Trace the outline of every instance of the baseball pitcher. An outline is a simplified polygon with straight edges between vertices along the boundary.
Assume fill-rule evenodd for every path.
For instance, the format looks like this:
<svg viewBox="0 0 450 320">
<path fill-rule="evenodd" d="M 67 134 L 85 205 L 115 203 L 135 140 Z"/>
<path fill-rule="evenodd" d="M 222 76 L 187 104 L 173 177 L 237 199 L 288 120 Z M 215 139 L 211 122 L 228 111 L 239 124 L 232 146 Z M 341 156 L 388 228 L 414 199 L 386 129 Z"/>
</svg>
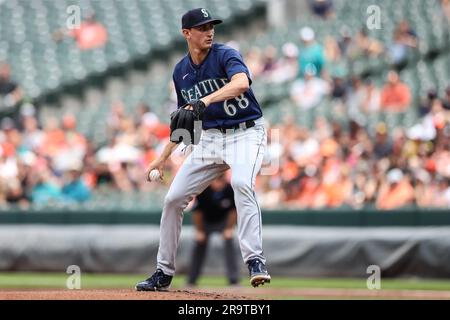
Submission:
<svg viewBox="0 0 450 320">
<path fill-rule="evenodd" d="M 193 149 L 178 171 L 165 198 L 160 227 L 160 239 L 156 271 L 152 276 L 136 285 L 137 291 L 163 291 L 169 289 L 175 270 L 175 260 L 181 229 L 184 209 L 194 197 L 202 192 L 215 179 L 231 168 L 231 184 L 233 188 L 238 219 L 237 225 L 240 248 L 243 260 L 248 266 L 251 285 L 255 287 L 270 282 L 271 278 L 266 269 L 262 245 L 262 232 L 261 213 L 254 190 L 256 176 L 261 167 L 267 139 L 261 109 L 250 86 L 252 81 L 248 69 L 239 52 L 225 45 L 213 43 L 215 25 L 223 22 L 212 17 L 208 10 L 200 8 L 189 11 L 182 16 L 182 33 L 187 42 L 188 52 L 174 68 L 173 79 L 178 98 L 178 109 L 171 116 L 171 138 L 161 155 L 149 165 L 147 174 L 154 170 L 158 170 L 162 177 L 162 167 L 174 149 L 182 142 L 187 145 L 193 144 Z"/>
</svg>

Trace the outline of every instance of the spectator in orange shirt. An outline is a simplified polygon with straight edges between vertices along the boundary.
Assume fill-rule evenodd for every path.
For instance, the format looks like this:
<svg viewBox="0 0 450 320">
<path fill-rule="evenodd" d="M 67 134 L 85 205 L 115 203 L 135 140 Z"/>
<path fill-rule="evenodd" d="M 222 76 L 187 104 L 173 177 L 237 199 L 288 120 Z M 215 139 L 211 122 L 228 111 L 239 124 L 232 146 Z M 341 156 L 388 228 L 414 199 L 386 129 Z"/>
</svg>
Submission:
<svg viewBox="0 0 450 320">
<path fill-rule="evenodd" d="M 323 180 L 323 176 L 321 172 L 316 171 L 315 173 L 311 172 L 301 180 L 300 185 L 300 192 L 294 201 L 293 199 L 291 203 L 300 208 L 305 209 L 321 209 L 327 207 L 328 200 L 327 191 L 325 184 Z"/>
<path fill-rule="evenodd" d="M 72 29 L 68 31 L 64 31 L 60 30 L 55 32 L 53 38 L 57 41 L 62 40 L 66 36 L 72 37 L 75 39 L 80 50 L 88 50 L 98 48 L 104 46 L 108 40 L 108 34 L 106 28 L 100 22 L 96 21 L 95 15 L 91 14 L 76 28 Z"/>
<path fill-rule="evenodd" d="M 327 196 L 327 207 L 333 208 L 340 207 L 347 203 L 348 200 L 352 197 L 353 183 L 349 176 L 350 168 L 345 166 L 341 166 L 336 168 L 332 171 L 340 171 L 338 172 L 331 172 L 333 179 L 329 183 L 325 184 L 325 188 Z"/>
<path fill-rule="evenodd" d="M 381 186 L 376 204 L 378 209 L 387 210 L 391 210 L 401 208 L 409 205 L 413 203 L 414 197 L 414 190 L 410 183 L 404 176 L 403 172 L 400 169 L 396 168 L 389 171 L 387 175 L 387 182 Z"/>
<path fill-rule="evenodd" d="M 67 114 L 63 116 L 62 121 L 62 130 L 63 130 L 65 134 L 65 138 L 68 144 L 72 147 L 76 146 L 85 150 L 87 146 L 87 141 L 85 137 L 81 133 L 76 130 L 77 124 L 75 116 L 72 114 Z"/>
<path fill-rule="evenodd" d="M 411 102 L 411 93 L 409 87 L 405 84 L 401 82 L 398 73 L 394 71 L 389 71 L 387 79 L 387 83 L 384 87 L 382 91 L 381 98 L 381 102 L 382 108 L 386 111 L 402 112 L 407 109 Z"/>
<path fill-rule="evenodd" d="M 41 151 L 44 156 L 53 157 L 63 148 L 65 147 L 65 136 L 64 132 L 60 127 L 59 120 L 55 117 L 49 117 L 46 122 L 44 126 L 44 137 L 43 142 L 41 146 Z"/>
</svg>

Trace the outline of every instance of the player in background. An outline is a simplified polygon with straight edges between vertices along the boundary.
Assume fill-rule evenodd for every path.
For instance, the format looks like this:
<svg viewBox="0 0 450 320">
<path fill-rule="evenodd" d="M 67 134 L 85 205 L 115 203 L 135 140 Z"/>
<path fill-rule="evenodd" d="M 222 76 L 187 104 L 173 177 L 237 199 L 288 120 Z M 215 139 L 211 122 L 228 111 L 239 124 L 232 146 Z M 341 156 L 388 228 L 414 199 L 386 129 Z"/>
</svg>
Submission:
<svg viewBox="0 0 450 320">
<path fill-rule="evenodd" d="M 237 212 L 239 244 L 243 260 L 248 266 L 251 285 L 255 287 L 271 281 L 265 265 L 266 261 L 262 246 L 262 230 L 261 213 L 254 191 L 256 176 L 261 167 L 267 141 L 267 136 L 261 109 L 250 86 L 252 81 L 248 69 L 239 52 L 225 45 L 213 43 L 214 33 L 214 25 L 223 21 L 212 18 L 210 13 L 204 8 L 189 10 L 182 18 L 182 32 L 187 42 L 189 52 L 174 68 L 173 79 L 178 99 L 178 108 L 184 107 L 189 108 L 200 102 L 204 108 L 202 119 L 202 135 L 200 141 L 186 159 L 178 171 L 165 198 L 160 226 L 160 238 L 156 271 L 152 276 L 136 285 L 138 291 L 161 291 L 169 289 L 175 270 L 175 259 L 182 225 L 183 211 L 191 200 L 205 189 L 215 179 L 231 168 L 231 180 Z M 171 142 L 167 144 L 160 156 L 149 165 L 147 173 L 155 169 L 159 170 L 162 178 L 162 167 L 178 144 L 176 139 L 171 136 Z"/>
</svg>

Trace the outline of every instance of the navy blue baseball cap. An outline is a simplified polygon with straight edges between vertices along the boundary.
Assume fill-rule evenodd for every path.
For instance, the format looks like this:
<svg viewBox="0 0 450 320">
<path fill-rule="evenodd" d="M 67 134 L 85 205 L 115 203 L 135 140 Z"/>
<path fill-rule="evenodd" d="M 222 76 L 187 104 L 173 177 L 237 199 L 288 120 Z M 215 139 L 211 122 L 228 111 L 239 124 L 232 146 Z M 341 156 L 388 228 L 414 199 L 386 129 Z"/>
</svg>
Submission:
<svg viewBox="0 0 450 320">
<path fill-rule="evenodd" d="M 187 11 L 182 17 L 182 27 L 183 29 L 187 29 L 200 26 L 208 23 L 219 24 L 223 22 L 222 20 L 212 18 L 212 17 L 208 10 L 203 8 L 198 8 Z"/>
</svg>

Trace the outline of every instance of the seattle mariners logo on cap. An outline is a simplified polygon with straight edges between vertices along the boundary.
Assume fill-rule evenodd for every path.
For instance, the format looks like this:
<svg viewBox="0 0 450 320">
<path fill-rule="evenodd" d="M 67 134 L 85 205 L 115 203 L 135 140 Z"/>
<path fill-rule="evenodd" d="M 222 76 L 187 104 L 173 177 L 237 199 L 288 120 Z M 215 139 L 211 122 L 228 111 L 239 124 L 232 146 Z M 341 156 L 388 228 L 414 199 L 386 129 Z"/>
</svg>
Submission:
<svg viewBox="0 0 450 320">
<path fill-rule="evenodd" d="M 183 29 L 187 29 L 199 26 L 205 24 L 209 23 L 218 24 L 222 23 L 223 21 L 219 19 L 214 19 L 206 8 L 197 8 L 189 11 L 185 13 L 182 17 L 182 27 Z"/>
</svg>

